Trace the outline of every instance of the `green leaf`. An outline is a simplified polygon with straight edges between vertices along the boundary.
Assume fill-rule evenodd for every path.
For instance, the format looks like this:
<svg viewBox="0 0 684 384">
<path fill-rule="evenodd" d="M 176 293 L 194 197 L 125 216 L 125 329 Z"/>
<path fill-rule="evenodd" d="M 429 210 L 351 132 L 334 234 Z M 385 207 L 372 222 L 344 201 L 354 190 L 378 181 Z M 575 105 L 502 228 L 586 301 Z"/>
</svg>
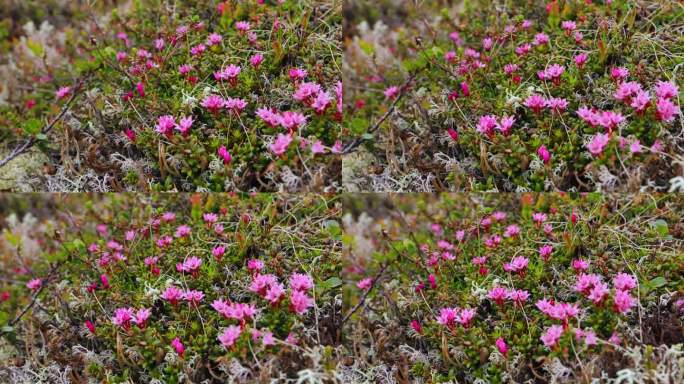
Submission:
<svg viewBox="0 0 684 384">
<path fill-rule="evenodd" d="M 360 40 L 359 42 L 359 46 L 364 53 L 369 56 L 372 56 L 374 52 L 374 46 L 370 43 L 364 40 Z"/>
<path fill-rule="evenodd" d="M 665 220 L 659 219 L 651 223 L 651 227 L 656 230 L 657 233 L 662 237 L 668 236 L 669 232 L 668 224 Z"/>
<path fill-rule="evenodd" d="M 39 119 L 34 118 L 26 120 L 23 126 L 23 131 L 28 134 L 33 135 L 40 133 L 42 127 L 42 123 Z"/>
<path fill-rule="evenodd" d="M 339 224 L 340 223 L 335 220 L 328 220 L 324 222 L 324 227 L 326 228 L 330 235 L 336 238 L 342 233 L 342 231 Z"/>
<path fill-rule="evenodd" d="M 332 277 L 320 283 L 320 288 L 325 291 L 334 288 L 341 286 L 343 282 L 340 278 L 336 277 Z"/>
<path fill-rule="evenodd" d="M 33 41 L 32 39 L 28 39 L 26 43 L 26 44 L 31 51 L 32 52 L 38 57 L 42 57 L 44 53 L 44 47 L 38 42 Z"/>
<path fill-rule="evenodd" d="M 667 280 L 664 277 L 660 276 L 659 277 L 649 280 L 649 286 L 653 289 L 661 287 L 667 284 Z"/>
<path fill-rule="evenodd" d="M 360 135 L 364 133 L 369 125 L 366 119 L 358 117 L 352 119 L 350 128 L 353 135 Z"/>
</svg>

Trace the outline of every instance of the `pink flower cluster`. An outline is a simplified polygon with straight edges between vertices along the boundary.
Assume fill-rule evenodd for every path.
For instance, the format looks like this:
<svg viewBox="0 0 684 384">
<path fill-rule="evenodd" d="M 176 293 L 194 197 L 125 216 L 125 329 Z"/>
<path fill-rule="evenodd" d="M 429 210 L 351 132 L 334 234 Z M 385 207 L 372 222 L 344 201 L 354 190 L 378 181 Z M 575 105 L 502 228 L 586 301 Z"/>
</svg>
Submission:
<svg viewBox="0 0 684 384">
<path fill-rule="evenodd" d="M 547 99 L 542 96 L 538 94 L 533 94 L 528 97 L 524 100 L 524 105 L 532 110 L 534 113 L 539 114 L 545 108 L 549 108 L 553 113 L 559 114 L 567 109 L 568 103 L 566 99 L 552 97 Z"/>
<path fill-rule="evenodd" d="M 138 309 L 137 311 L 133 308 L 122 308 L 115 309 L 114 315 L 112 319 L 112 323 L 117 326 L 124 328 L 125 330 L 129 330 L 132 323 L 136 324 L 140 329 L 144 329 L 147 321 L 151 314 L 151 312 L 149 309 L 145 308 Z"/>
<path fill-rule="evenodd" d="M 298 314 L 302 314 L 306 313 L 309 307 L 313 306 L 313 300 L 305 293 L 313 287 L 313 280 L 310 276 L 303 274 L 296 273 L 291 276 L 289 281 L 290 287 L 290 310 Z M 264 274 L 256 273 L 253 277 L 252 281 L 249 287 L 250 291 L 258 294 L 265 299 L 272 305 L 278 305 L 284 297 L 286 293 L 283 284 L 279 282 L 277 276 L 270 274 Z"/>
<path fill-rule="evenodd" d="M 502 135 L 507 136 L 511 133 L 511 129 L 515 122 L 515 116 L 502 116 L 499 121 L 498 116 L 492 115 L 486 115 L 480 117 L 479 121 L 476 127 L 476 131 L 491 138 L 494 134 L 497 129 Z"/>
<path fill-rule="evenodd" d="M 471 308 L 465 308 L 463 309 L 458 307 L 448 308 L 449 307 L 440 309 L 440 314 L 437 318 L 437 322 L 451 330 L 455 329 L 456 324 L 459 324 L 465 328 L 469 327 L 476 313 L 476 310 Z"/>
</svg>

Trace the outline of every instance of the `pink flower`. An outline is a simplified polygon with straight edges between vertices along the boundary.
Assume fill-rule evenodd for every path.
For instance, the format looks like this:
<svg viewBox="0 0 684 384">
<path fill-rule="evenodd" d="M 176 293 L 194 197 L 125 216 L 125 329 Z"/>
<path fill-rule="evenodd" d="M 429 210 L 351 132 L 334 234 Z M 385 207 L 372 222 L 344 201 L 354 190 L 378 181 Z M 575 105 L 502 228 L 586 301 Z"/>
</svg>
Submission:
<svg viewBox="0 0 684 384">
<path fill-rule="evenodd" d="M 191 306 L 196 306 L 202 301 L 204 297 L 204 293 L 202 291 L 196 290 L 187 290 L 187 291 L 183 293 L 183 300 L 187 301 Z"/>
<path fill-rule="evenodd" d="M 265 108 L 259 108 L 255 114 L 270 126 L 274 127 L 280 124 L 280 115 L 276 112 L 271 109 Z"/>
<path fill-rule="evenodd" d="M 257 293 L 264 296 L 269 287 L 273 285 L 278 283 L 278 279 L 275 275 L 269 274 L 265 274 L 263 275 L 259 274 L 254 275 L 251 283 L 249 287 L 250 291 Z"/>
<path fill-rule="evenodd" d="M 283 285 L 279 283 L 275 283 L 270 285 L 264 296 L 264 298 L 268 300 L 271 304 L 277 304 L 280 300 L 285 294 L 285 291 Z"/>
<path fill-rule="evenodd" d="M 589 266 L 589 262 L 585 260 L 581 259 L 576 259 L 572 261 L 572 268 L 579 272 L 581 271 L 585 271 L 587 270 Z"/>
<path fill-rule="evenodd" d="M 56 92 L 56 97 L 59 101 L 60 100 L 67 97 L 70 93 L 71 91 L 71 87 L 67 86 L 66 86 L 59 88 Z"/>
<path fill-rule="evenodd" d="M 26 287 L 33 291 L 35 291 L 39 290 L 42 284 L 42 280 L 39 278 L 35 278 L 27 282 Z"/>
<path fill-rule="evenodd" d="M 618 273 L 613 279 L 613 283 L 614 287 L 618 290 L 624 291 L 628 291 L 635 288 L 637 285 L 637 279 L 633 275 L 624 273 Z"/>
<path fill-rule="evenodd" d="M 614 307 L 615 311 L 621 314 L 625 314 L 630 312 L 631 308 L 637 304 L 635 299 L 626 291 L 621 290 L 617 289 L 615 293 L 614 300 Z"/>
<path fill-rule="evenodd" d="M 109 281 L 107 275 L 103 274 L 100 275 L 100 280 L 102 284 L 104 289 L 109 289 L 110 286 Z"/>
<path fill-rule="evenodd" d="M 131 308 L 119 308 L 115 310 L 114 316 L 112 319 L 112 323 L 117 326 L 119 326 L 127 330 L 130 328 L 130 324 L 133 319 L 134 315 L 134 310 Z"/>
<path fill-rule="evenodd" d="M 211 113 L 216 114 L 219 110 L 223 108 L 225 104 L 225 100 L 219 95 L 212 94 L 204 98 L 201 105 L 210 111 Z"/>
<path fill-rule="evenodd" d="M 274 143 L 269 145 L 270 150 L 275 154 L 279 156 L 283 154 L 287 149 L 287 148 L 293 140 L 290 134 L 285 135 L 281 134 L 278 134 L 277 138 Z"/>
<path fill-rule="evenodd" d="M 540 113 L 542 109 L 546 106 L 546 100 L 540 95 L 536 94 L 532 94 L 524 101 L 524 105 L 527 107 L 532 109 L 534 113 Z"/>
<path fill-rule="evenodd" d="M 563 29 L 567 32 L 571 32 L 575 30 L 577 27 L 575 22 L 573 21 L 563 21 L 561 24 L 562 29 Z"/>
<path fill-rule="evenodd" d="M 504 136 L 508 136 L 510 133 L 512 127 L 515 122 L 515 117 L 513 116 L 505 116 L 501 118 L 500 123 L 497 127 L 497 129 L 501 131 L 501 132 Z"/>
<path fill-rule="evenodd" d="M 301 315 L 307 312 L 308 308 L 314 305 L 313 300 L 309 297 L 302 291 L 295 290 L 290 293 L 290 309 L 297 314 Z"/>
<path fill-rule="evenodd" d="M 423 334 L 422 327 L 419 321 L 414 319 L 414 320 L 411 321 L 411 326 L 417 333 L 422 335 Z"/>
<path fill-rule="evenodd" d="M 503 338 L 499 337 L 495 342 L 495 344 L 498 350 L 502 355 L 507 356 L 508 348 Z"/>
<path fill-rule="evenodd" d="M 668 123 L 673 121 L 676 115 L 680 113 L 680 109 L 669 100 L 670 99 L 661 98 L 657 100 L 656 107 L 656 119 L 661 121 L 668 122 Z"/>
<path fill-rule="evenodd" d="M 470 92 L 468 84 L 465 82 L 461 82 L 460 85 L 461 92 L 463 93 L 464 97 L 468 97 L 470 96 Z"/>
<path fill-rule="evenodd" d="M 286 111 L 281 114 L 279 120 L 279 124 L 285 128 L 291 131 L 296 129 L 301 126 L 305 124 L 307 120 L 306 116 L 300 113 L 291 111 Z"/>
<path fill-rule="evenodd" d="M 313 279 L 309 275 L 296 273 L 291 276 L 289 281 L 291 290 L 305 291 L 310 289 L 314 287 Z"/>
<path fill-rule="evenodd" d="M 218 337 L 218 339 L 223 347 L 227 349 L 233 346 L 241 334 L 241 328 L 236 325 L 231 325 L 225 329 Z"/>
<path fill-rule="evenodd" d="M 605 128 L 610 132 L 621 123 L 625 121 L 625 119 L 620 112 L 604 111 L 598 116 L 598 120 L 599 124 Z"/>
<path fill-rule="evenodd" d="M 187 116 L 189 117 L 182 117 L 179 121 L 175 128 L 177 130 L 185 137 L 188 135 L 194 121 L 192 116 Z"/>
<path fill-rule="evenodd" d="M 516 305 L 522 306 L 528 299 L 530 295 L 528 291 L 522 290 L 511 290 L 506 292 L 506 298 L 513 301 Z"/>
<path fill-rule="evenodd" d="M 679 92 L 677 85 L 671 82 L 657 81 L 655 88 L 655 92 L 656 96 L 660 99 L 671 99 L 677 96 Z"/>
<path fill-rule="evenodd" d="M 547 220 L 547 216 L 545 213 L 541 212 L 535 212 L 532 216 L 532 218 L 536 225 L 539 226 L 544 222 Z"/>
<path fill-rule="evenodd" d="M 289 71 L 289 76 L 292 81 L 304 79 L 307 75 L 309 73 L 305 70 L 300 68 L 291 68 Z"/>
<path fill-rule="evenodd" d="M 183 292 L 181 290 L 174 286 L 170 286 L 162 293 L 161 298 L 163 299 L 170 302 L 172 305 L 176 305 L 180 300 L 183 296 Z"/>
<path fill-rule="evenodd" d="M 182 357 L 185 351 L 185 347 L 178 337 L 176 337 L 171 341 L 171 345 L 174 349 L 177 354 Z"/>
<path fill-rule="evenodd" d="M 546 330 L 546 331 L 540 338 L 544 345 L 550 349 L 551 349 L 557 344 L 561 337 L 563 333 L 563 327 L 559 325 L 553 325 Z"/>
<path fill-rule="evenodd" d="M 607 295 L 608 295 L 609 291 L 608 285 L 600 281 L 595 283 L 591 289 L 590 288 L 589 293 L 587 296 L 594 304 L 600 304 Z"/>
<path fill-rule="evenodd" d="M 264 57 L 260 54 L 254 54 L 250 59 L 250 63 L 254 68 L 258 69 L 261 64 L 263 63 L 264 59 Z"/>
<path fill-rule="evenodd" d="M 119 62 L 124 62 L 127 58 L 127 53 L 121 51 L 116 53 L 116 60 Z"/>
<path fill-rule="evenodd" d="M 471 308 L 465 308 L 467 309 L 462 309 L 459 313 L 456 319 L 456 321 L 460 324 L 465 328 L 469 327 L 476 313 L 476 310 Z"/>
<path fill-rule="evenodd" d="M 93 322 L 89 320 L 86 320 L 85 323 L 85 327 L 93 334 L 95 334 L 96 331 L 95 326 Z"/>
<path fill-rule="evenodd" d="M 214 223 L 218 220 L 218 215 L 215 213 L 204 213 L 203 215 L 203 219 L 205 223 L 210 224 L 210 225 Z"/>
<path fill-rule="evenodd" d="M 373 279 L 371 278 L 365 278 L 361 280 L 355 285 L 360 289 L 365 290 L 366 290 L 370 289 L 372 285 Z"/>
<path fill-rule="evenodd" d="M 490 51 L 493 45 L 493 40 L 491 37 L 487 37 L 482 40 L 482 46 L 485 51 Z"/>
<path fill-rule="evenodd" d="M 568 103 L 566 99 L 562 98 L 555 98 L 551 97 L 553 98 L 549 98 L 546 102 L 547 107 L 551 109 L 555 113 L 559 114 L 567 108 Z"/>
<path fill-rule="evenodd" d="M 510 263 L 505 263 L 503 267 L 505 271 L 510 272 L 516 272 L 521 273 L 525 271 L 528 265 L 529 261 L 526 257 L 522 256 L 518 256 L 513 258 Z"/>
<path fill-rule="evenodd" d="M 304 82 L 300 83 L 297 89 L 293 95 L 293 98 L 298 101 L 305 102 L 308 104 L 311 104 L 311 100 L 321 91 L 321 87 L 319 84 L 311 82 Z"/>
<path fill-rule="evenodd" d="M 136 312 L 135 316 L 132 321 L 141 329 L 145 329 L 146 323 L 148 319 L 151 314 L 150 310 L 146 308 L 141 308 Z"/>
<path fill-rule="evenodd" d="M 144 83 L 140 82 L 139 81 L 136 85 L 136 88 L 138 93 L 140 97 L 144 98 L 145 96 L 145 88 Z"/>
<path fill-rule="evenodd" d="M 169 136 L 172 135 L 174 127 L 176 126 L 176 122 L 173 116 L 167 115 L 158 117 L 158 122 L 156 126 L 156 132 Z"/>
<path fill-rule="evenodd" d="M 224 246 L 216 246 L 218 247 L 214 247 L 212 251 L 212 255 L 214 256 L 217 261 L 220 261 L 225 253 L 226 249 L 226 247 Z"/>
<path fill-rule="evenodd" d="M 178 70 L 180 75 L 186 75 L 190 72 L 191 72 L 193 68 L 192 65 L 188 64 L 184 64 L 179 66 Z"/>
<path fill-rule="evenodd" d="M 504 72 L 508 75 L 510 75 L 517 71 L 519 67 L 518 66 L 517 64 L 509 63 L 504 66 Z"/>
<path fill-rule="evenodd" d="M 232 161 L 232 157 L 228 150 L 227 150 L 225 146 L 220 146 L 217 152 L 217 153 L 219 157 L 223 160 L 224 165 L 228 165 Z"/>
<path fill-rule="evenodd" d="M 515 48 L 515 53 L 519 56 L 523 56 L 527 54 L 531 50 L 532 46 L 529 44 L 524 44 Z"/>
<path fill-rule="evenodd" d="M 582 293 L 586 295 L 590 292 L 593 287 L 601 282 L 601 276 L 594 274 L 585 274 L 583 273 L 578 276 L 575 284 L 573 288 L 574 290 Z"/>
<path fill-rule="evenodd" d="M 235 25 L 236 29 L 241 33 L 244 33 L 250 30 L 251 27 L 249 22 L 243 21 L 237 21 Z"/>
<path fill-rule="evenodd" d="M 391 86 L 387 88 L 386 88 L 384 92 L 383 92 L 386 98 L 388 99 L 392 99 L 396 98 L 399 94 L 399 88 L 396 86 Z"/>
<path fill-rule="evenodd" d="M 155 49 L 160 50 L 161 50 L 164 48 L 165 44 L 165 42 L 163 38 L 159 38 L 155 40 L 154 41 L 154 45 Z"/>
<path fill-rule="evenodd" d="M 192 256 L 185 260 L 182 264 L 182 271 L 185 272 L 193 274 L 193 275 L 197 273 L 202 263 L 202 261 L 199 257 Z"/>
<path fill-rule="evenodd" d="M 543 33 L 537 33 L 534 38 L 534 40 L 533 44 L 538 46 L 540 45 L 547 44 L 549 41 L 549 37 L 547 34 Z"/>
<path fill-rule="evenodd" d="M 648 106 L 650 102 L 650 93 L 643 91 L 638 91 L 634 96 L 631 101 L 630 106 L 634 108 L 638 112 L 643 112 Z"/>
<path fill-rule="evenodd" d="M 519 226 L 515 224 L 510 224 L 512 225 L 507 226 L 505 231 L 504 233 L 504 237 L 509 238 L 517 236 L 520 234 L 520 228 Z"/>
<path fill-rule="evenodd" d="M 499 287 L 493 287 L 489 292 L 487 297 L 490 299 L 495 301 L 499 306 L 503 306 L 504 301 L 507 297 L 507 292 L 505 288 Z"/>
<path fill-rule="evenodd" d="M 311 150 L 313 154 L 316 154 L 325 153 L 326 150 L 323 144 L 320 140 L 316 140 L 311 146 Z"/>
<path fill-rule="evenodd" d="M 588 56 L 586 53 L 582 53 L 575 56 L 574 57 L 574 61 L 576 65 L 579 69 L 582 69 L 588 58 Z"/>
<path fill-rule="evenodd" d="M 323 113 L 331 104 L 331 100 L 330 95 L 327 91 L 322 91 L 324 92 L 319 92 L 311 105 L 311 107 L 315 109 L 315 111 L 319 114 Z"/>
<path fill-rule="evenodd" d="M 614 96 L 617 100 L 622 101 L 629 102 L 632 95 L 642 90 L 642 88 L 640 84 L 631 80 L 630 82 L 623 82 L 619 84 Z"/>
<path fill-rule="evenodd" d="M 438 317 L 437 320 L 438 323 L 452 330 L 455 326 L 456 322 L 458 316 L 459 308 L 442 308 Z"/>
<path fill-rule="evenodd" d="M 619 81 L 629 76 L 629 71 L 627 68 L 621 67 L 614 67 L 612 68 L 611 69 L 611 75 L 614 80 Z"/>
<path fill-rule="evenodd" d="M 494 132 L 494 129 L 498 126 L 497 117 L 493 115 L 487 115 L 485 116 L 481 116 L 478 123 L 476 128 L 477 132 L 478 132 L 487 136 L 492 136 Z"/>
<path fill-rule="evenodd" d="M 605 148 L 608 144 L 610 139 L 608 135 L 600 133 L 595 135 L 592 139 L 587 146 L 587 148 L 591 154 L 595 156 L 599 156 L 603 152 Z"/>
<path fill-rule="evenodd" d="M 551 154 L 548 150 L 545 145 L 541 145 L 537 150 L 537 154 L 544 164 L 548 164 L 551 158 Z"/>
<path fill-rule="evenodd" d="M 200 56 L 205 52 L 206 48 L 207 47 L 203 44 L 199 44 L 197 45 L 192 47 L 190 50 L 192 56 Z"/>
<path fill-rule="evenodd" d="M 261 271 L 264 267 L 264 263 L 261 261 L 257 259 L 250 259 L 247 264 L 248 270 L 251 272 L 257 272 Z"/>
<path fill-rule="evenodd" d="M 560 83 L 560 77 L 563 73 L 565 69 L 562 65 L 556 64 L 552 64 L 551 66 L 547 67 L 544 73 L 546 79 L 551 79 L 556 86 Z"/>
<path fill-rule="evenodd" d="M 210 46 L 216 45 L 220 44 L 222 40 L 222 36 L 221 35 L 216 33 L 213 33 L 209 35 L 207 39 L 207 45 Z"/>
<path fill-rule="evenodd" d="M 539 248 L 539 252 L 540 256 L 544 261 L 548 261 L 553 251 L 553 247 L 552 246 L 547 244 Z"/>
</svg>

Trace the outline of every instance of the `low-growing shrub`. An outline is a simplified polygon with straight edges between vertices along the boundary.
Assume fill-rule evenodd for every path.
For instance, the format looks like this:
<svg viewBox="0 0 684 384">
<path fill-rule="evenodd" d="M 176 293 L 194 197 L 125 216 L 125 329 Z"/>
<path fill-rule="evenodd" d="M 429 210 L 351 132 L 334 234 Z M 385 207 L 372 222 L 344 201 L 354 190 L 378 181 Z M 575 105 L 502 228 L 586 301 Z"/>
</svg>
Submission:
<svg viewBox="0 0 684 384">
<path fill-rule="evenodd" d="M 684 152 L 680 103 L 681 72 L 677 69 L 684 55 L 682 35 L 684 8 L 681 3 L 670 1 L 521 1 L 497 2 L 475 1 L 383 2 L 382 12 L 357 12 L 370 6 L 365 0 L 349 2 L 346 47 L 344 69 L 348 82 L 346 129 L 357 138 L 344 147 L 344 182 L 350 190 L 391 191 L 486 190 L 511 191 L 587 191 L 604 190 L 637 191 L 641 188 L 676 191 L 683 187 L 678 165 Z"/>
<path fill-rule="evenodd" d="M 396 375 L 406 382 L 582 382 L 615 379 L 631 382 L 679 382 L 684 376 L 681 365 L 684 361 L 682 319 L 684 312 L 683 280 L 681 275 L 684 234 L 681 219 L 684 200 L 678 196 L 634 196 L 629 198 L 596 194 L 581 196 L 559 195 L 446 195 L 396 195 L 374 210 L 365 211 L 363 197 L 348 197 L 349 209 L 345 219 L 345 276 L 358 276 L 346 287 L 344 335 L 354 357 L 342 370 L 349 382 L 383 380 Z"/>
<path fill-rule="evenodd" d="M 335 373 L 341 303 L 339 271 L 340 242 L 339 205 L 335 198 L 321 195 L 283 196 L 264 194 L 249 195 L 180 195 L 143 197 L 139 195 L 103 195 L 54 198 L 53 209 L 46 209 L 42 218 L 28 214 L 21 220 L 15 215 L 6 216 L 1 242 L 0 323 L 4 343 L 0 347 L 3 355 L 0 382 L 68 382 L 100 382 L 260 382 L 272 380 L 330 380 Z"/>
</svg>

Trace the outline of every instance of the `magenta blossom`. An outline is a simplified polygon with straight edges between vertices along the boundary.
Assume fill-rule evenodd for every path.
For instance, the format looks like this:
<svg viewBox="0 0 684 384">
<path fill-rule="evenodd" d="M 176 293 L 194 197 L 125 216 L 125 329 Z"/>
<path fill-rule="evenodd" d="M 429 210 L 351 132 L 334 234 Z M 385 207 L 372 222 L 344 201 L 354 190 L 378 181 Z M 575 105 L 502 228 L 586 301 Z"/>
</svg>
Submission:
<svg viewBox="0 0 684 384">
<path fill-rule="evenodd" d="M 176 337 L 171 341 L 171 345 L 174 349 L 177 354 L 182 357 L 185 351 L 185 347 L 178 337 Z"/>
<path fill-rule="evenodd" d="M 548 164 L 550 161 L 551 157 L 551 153 L 550 153 L 545 145 L 541 145 L 537 150 L 537 154 L 544 164 Z"/>
<path fill-rule="evenodd" d="M 563 327 L 557 325 L 553 325 L 546 330 L 546 331 L 540 338 L 544 345 L 550 349 L 556 346 L 561 337 L 563 333 Z"/>
<path fill-rule="evenodd" d="M 227 349 L 233 346 L 241 334 L 241 328 L 235 325 L 231 325 L 225 329 L 218 337 L 218 339 L 223 347 Z"/>
<path fill-rule="evenodd" d="M 283 154 L 287 149 L 293 139 L 290 134 L 285 135 L 281 134 L 278 134 L 277 138 L 274 143 L 269 145 L 270 150 L 275 154 L 279 156 Z"/>
</svg>

